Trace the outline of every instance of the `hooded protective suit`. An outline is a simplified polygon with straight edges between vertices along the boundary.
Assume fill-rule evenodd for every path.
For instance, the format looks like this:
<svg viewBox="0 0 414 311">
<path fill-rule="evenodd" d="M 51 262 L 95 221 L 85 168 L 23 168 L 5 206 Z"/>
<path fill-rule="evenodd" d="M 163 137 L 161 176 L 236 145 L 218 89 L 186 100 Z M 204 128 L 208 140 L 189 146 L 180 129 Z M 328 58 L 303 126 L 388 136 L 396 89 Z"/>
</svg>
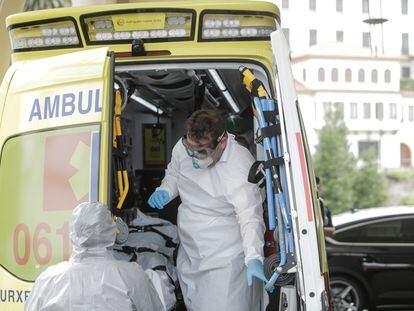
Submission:
<svg viewBox="0 0 414 311">
<path fill-rule="evenodd" d="M 195 169 L 181 141 L 176 144 L 172 153 L 172 157 L 161 185 L 157 190 L 166 190 L 172 199 L 180 195 L 182 203 L 179 208 L 177 221 L 180 243 L 177 261 L 177 268 L 181 287 L 188 311 L 249 311 L 260 310 L 261 281 L 255 280 L 252 288 L 248 287 L 246 277 L 246 263 L 251 259 L 263 260 L 264 226 L 261 194 L 257 186 L 247 181 L 248 173 L 254 160 L 248 150 L 236 142 L 233 136 L 229 134 L 226 147 L 219 161 L 212 167 L 204 169 Z"/>
<path fill-rule="evenodd" d="M 106 311 L 131 310 L 160 311 L 164 309 L 158 295 L 151 282 L 138 264 L 114 260 L 112 252 L 106 249 L 114 245 L 115 237 L 115 224 L 108 209 L 101 203 L 83 203 L 74 209 L 72 216 L 70 237 L 73 245 L 73 252 L 70 260 L 50 267 L 38 277 L 25 305 L 25 311 L 33 311 L 37 310 L 52 311 L 68 310 L 72 311 L 83 310 L 101 310 Z"/>
</svg>

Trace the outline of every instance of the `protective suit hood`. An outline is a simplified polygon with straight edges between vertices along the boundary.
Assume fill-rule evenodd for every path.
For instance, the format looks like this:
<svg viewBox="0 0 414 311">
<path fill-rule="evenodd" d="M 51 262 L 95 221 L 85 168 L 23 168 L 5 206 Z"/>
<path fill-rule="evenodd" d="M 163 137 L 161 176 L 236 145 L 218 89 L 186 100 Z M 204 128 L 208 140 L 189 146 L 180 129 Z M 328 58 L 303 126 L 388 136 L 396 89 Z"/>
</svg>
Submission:
<svg viewBox="0 0 414 311">
<path fill-rule="evenodd" d="M 115 223 L 112 219 L 110 211 L 104 204 L 97 202 L 87 202 L 79 205 L 73 211 L 71 220 L 70 233 L 74 253 L 82 253 L 86 251 L 98 252 L 100 251 L 104 252 L 109 247 L 113 246 L 116 238 L 116 227 Z"/>
<path fill-rule="evenodd" d="M 156 290 L 141 267 L 136 262 L 129 262 L 119 261 L 114 258 L 111 251 L 106 249 L 114 244 L 116 234 L 115 229 L 115 224 L 106 205 L 94 202 L 81 204 L 73 210 L 71 223 L 70 234 L 73 245 L 73 252 L 69 261 L 65 261 L 48 268 L 39 275 L 25 304 L 25 311 L 67 311 L 88 310 L 111 311 L 117 310 L 134 311 L 163 311 L 164 309 Z"/>
</svg>

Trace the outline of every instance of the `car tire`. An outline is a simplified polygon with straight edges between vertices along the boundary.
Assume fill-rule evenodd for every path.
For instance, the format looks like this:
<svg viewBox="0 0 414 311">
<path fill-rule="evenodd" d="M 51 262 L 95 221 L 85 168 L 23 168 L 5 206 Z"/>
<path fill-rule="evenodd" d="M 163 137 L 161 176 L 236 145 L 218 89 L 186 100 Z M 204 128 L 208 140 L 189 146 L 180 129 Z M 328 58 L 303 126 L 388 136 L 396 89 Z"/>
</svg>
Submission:
<svg viewBox="0 0 414 311">
<path fill-rule="evenodd" d="M 339 275 L 331 275 L 330 277 L 331 299 L 332 311 L 362 311 L 366 306 L 365 291 L 358 282 L 351 278 L 347 276 Z"/>
</svg>

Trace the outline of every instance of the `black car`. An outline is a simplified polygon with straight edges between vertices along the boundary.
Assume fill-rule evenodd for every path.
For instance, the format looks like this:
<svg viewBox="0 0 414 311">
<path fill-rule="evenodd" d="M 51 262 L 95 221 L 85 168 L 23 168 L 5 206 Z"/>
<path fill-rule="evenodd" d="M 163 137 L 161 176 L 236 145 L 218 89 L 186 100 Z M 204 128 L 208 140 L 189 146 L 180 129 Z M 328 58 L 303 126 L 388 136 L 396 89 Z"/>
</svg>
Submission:
<svg viewBox="0 0 414 311">
<path fill-rule="evenodd" d="M 387 207 L 383 208 L 373 208 L 340 215 L 334 217 L 335 233 L 333 237 L 326 237 L 326 245 L 330 275 L 330 280 L 333 311 L 342 310 L 414 310 L 414 207 Z"/>
</svg>

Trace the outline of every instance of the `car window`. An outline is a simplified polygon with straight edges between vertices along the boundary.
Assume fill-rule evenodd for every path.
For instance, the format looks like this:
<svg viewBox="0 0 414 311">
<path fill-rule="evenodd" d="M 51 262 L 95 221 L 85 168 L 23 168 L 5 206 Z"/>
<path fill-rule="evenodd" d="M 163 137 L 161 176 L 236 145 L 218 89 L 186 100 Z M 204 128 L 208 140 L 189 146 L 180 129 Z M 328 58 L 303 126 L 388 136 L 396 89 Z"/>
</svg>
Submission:
<svg viewBox="0 0 414 311">
<path fill-rule="evenodd" d="M 414 218 L 401 219 L 395 219 L 368 223 L 364 225 L 343 230 L 344 231 L 339 230 L 335 235 L 335 240 L 340 242 L 363 243 L 414 243 Z"/>
</svg>

